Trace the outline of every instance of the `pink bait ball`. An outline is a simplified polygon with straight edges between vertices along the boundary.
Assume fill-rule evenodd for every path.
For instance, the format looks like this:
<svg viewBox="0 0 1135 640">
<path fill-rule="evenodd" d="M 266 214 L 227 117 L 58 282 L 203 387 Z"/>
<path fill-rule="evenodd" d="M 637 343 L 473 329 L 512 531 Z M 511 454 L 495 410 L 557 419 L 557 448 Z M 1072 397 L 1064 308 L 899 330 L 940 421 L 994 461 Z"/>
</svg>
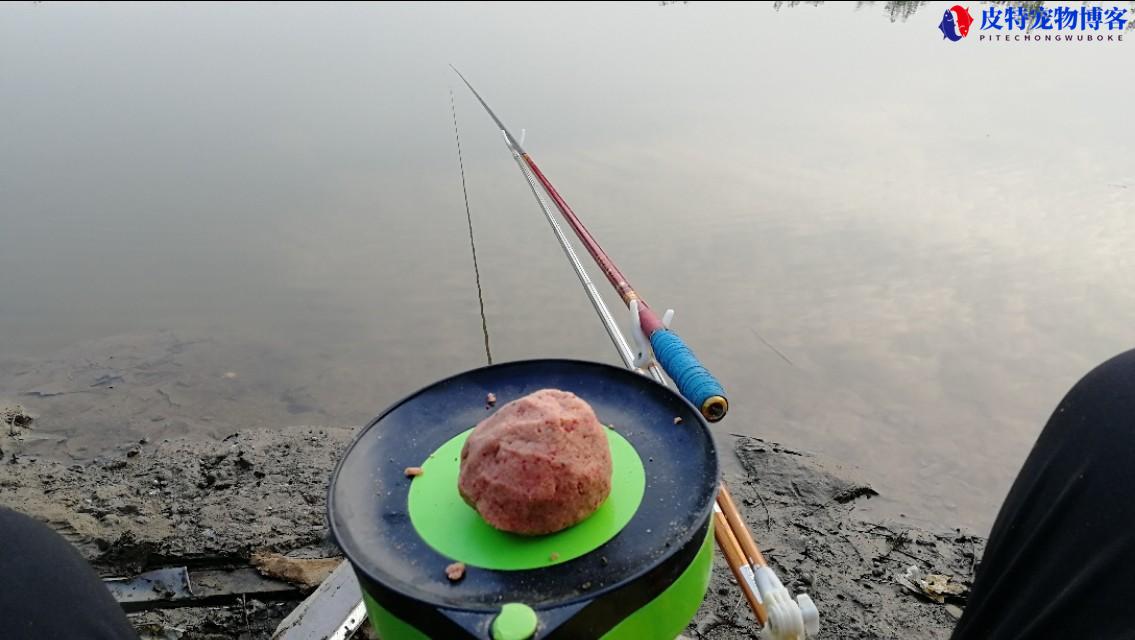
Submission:
<svg viewBox="0 0 1135 640">
<path fill-rule="evenodd" d="M 508 403 L 476 426 L 462 448 L 458 486 L 460 494 L 491 526 L 504 531 L 527 535 L 540 535 L 560 531 L 584 520 L 603 504 L 610 492 L 612 469 L 610 452 L 605 429 L 587 403 L 572 393 L 554 389 L 543 389 Z"/>
</svg>

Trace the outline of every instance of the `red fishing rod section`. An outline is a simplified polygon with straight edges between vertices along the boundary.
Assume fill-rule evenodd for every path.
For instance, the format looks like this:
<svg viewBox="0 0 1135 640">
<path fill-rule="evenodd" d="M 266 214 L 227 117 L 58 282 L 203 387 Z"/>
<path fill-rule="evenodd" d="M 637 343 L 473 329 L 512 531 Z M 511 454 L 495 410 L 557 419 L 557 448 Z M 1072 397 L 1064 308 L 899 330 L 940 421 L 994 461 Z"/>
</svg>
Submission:
<svg viewBox="0 0 1135 640">
<path fill-rule="evenodd" d="M 568 204 L 562 197 L 527 153 L 522 153 L 521 157 L 554 202 L 561 213 L 607 278 L 628 306 L 637 301 L 639 305 L 639 318 L 644 334 L 650 336 L 656 331 L 665 329 L 662 322 L 648 305 L 638 295 L 622 273 L 582 223 Z"/>
</svg>

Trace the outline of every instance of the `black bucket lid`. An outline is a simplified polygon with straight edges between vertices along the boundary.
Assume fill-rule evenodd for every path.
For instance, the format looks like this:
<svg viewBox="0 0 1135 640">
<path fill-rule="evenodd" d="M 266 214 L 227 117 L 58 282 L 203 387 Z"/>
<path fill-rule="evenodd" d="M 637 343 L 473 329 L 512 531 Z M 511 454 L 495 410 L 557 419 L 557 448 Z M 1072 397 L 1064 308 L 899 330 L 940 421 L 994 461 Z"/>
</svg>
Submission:
<svg viewBox="0 0 1135 640">
<path fill-rule="evenodd" d="M 488 613 L 498 611 L 503 603 L 521 602 L 539 611 L 603 597 L 652 572 L 679 550 L 694 548 L 705 533 L 718 485 L 718 462 L 713 440 L 700 412 L 677 393 L 638 373 L 609 365 L 575 360 L 549 359 L 505 363 L 472 370 L 432 384 L 393 405 L 361 431 L 344 455 L 332 479 L 328 503 L 332 534 L 359 574 L 367 582 L 418 603 L 453 610 Z M 485 406 L 487 393 L 496 395 L 498 406 L 546 387 L 570 391 L 590 404 L 602 423 L 610 425 L 633 446 L 645 468 L 645 490 L 638 509 L 619 533 L 590 553 L 551 567 L 510 571 L 468 568 L 464 579 L 453 584 L 446 579 L 445 566 L 454 560 L 435 551 L 418 535 L 408 513 L 408 495 L 412 480 L 403 474 L 406 467 L 419 465 L 443 444 L 490 415 Z"/>
</svg>

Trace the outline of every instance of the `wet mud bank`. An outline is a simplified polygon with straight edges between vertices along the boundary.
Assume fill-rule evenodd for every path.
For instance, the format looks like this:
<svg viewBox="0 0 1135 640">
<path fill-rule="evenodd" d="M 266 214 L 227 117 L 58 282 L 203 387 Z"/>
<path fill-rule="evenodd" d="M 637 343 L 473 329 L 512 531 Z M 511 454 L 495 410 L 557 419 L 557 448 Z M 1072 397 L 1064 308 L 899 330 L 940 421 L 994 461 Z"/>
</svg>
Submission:
<svg viewBox="0 0 1135 640">
<path fill-rule="evenodd" d="M 277 625 L 341 555 L 328 537 L 324 513 L 327 484 L 336 461 L 356 430 L 344 427 L 296 427 L 238 432 L 220 440 L 189 437 L 139 442 L 129 449 L 85 464 L 70 464 L 23 454 L 20 433 L 29 425 L 5 425 L 0 440 L 0 503 L 44 521 L 70 540 L 104 577 L 129 577 L 155 570 L 183 569 L 195 582 L 193 596 L 157 589 L 129 607 L 131 619 L 145 638 L 269 638 Z M 728 478 L 733 494 L 772 566 L 793 592 L 809 592 L 821 610 L 824 638 L 947 638 L 962 608 L 985 540 L 959 529 L 930 530 L 892 521 L 876 521 L 856 509 L 876 494 L 857 472 L 809 454 L 753 438 L 737 438 L 732 449 L 743 471 Z M 723 640 L 757 637 L 753 620 L 723 561 L 718 557 L 708 597 L 686 632 L 687 637 Z"/>
</svg>

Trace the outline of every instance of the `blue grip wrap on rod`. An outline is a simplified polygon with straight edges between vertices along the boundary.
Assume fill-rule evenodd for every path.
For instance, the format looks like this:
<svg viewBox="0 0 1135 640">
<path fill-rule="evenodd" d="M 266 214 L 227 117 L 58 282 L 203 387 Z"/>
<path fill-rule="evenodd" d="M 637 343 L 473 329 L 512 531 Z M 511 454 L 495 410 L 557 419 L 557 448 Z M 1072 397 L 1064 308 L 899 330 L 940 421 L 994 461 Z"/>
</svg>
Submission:
<svg viewBox="0 0 1135 640">
<path fill-rule="evenodd" d="M 692 351 L 676 333 L 668 330 L 659 330 L 650 335 L 650 341 L 658 361 L 669 376 L 673 379 L 682 395 L 693 404 L 711 421 L 715 421 L 723 417 L 728 405 L 723 387 L 717 380 L 700 362 Z M 707 402 L 719 397 L 719 402 L 706 404 Z M 709 409 L 710 404 L 717 404 L 717 408 Z"/>
</svg>

